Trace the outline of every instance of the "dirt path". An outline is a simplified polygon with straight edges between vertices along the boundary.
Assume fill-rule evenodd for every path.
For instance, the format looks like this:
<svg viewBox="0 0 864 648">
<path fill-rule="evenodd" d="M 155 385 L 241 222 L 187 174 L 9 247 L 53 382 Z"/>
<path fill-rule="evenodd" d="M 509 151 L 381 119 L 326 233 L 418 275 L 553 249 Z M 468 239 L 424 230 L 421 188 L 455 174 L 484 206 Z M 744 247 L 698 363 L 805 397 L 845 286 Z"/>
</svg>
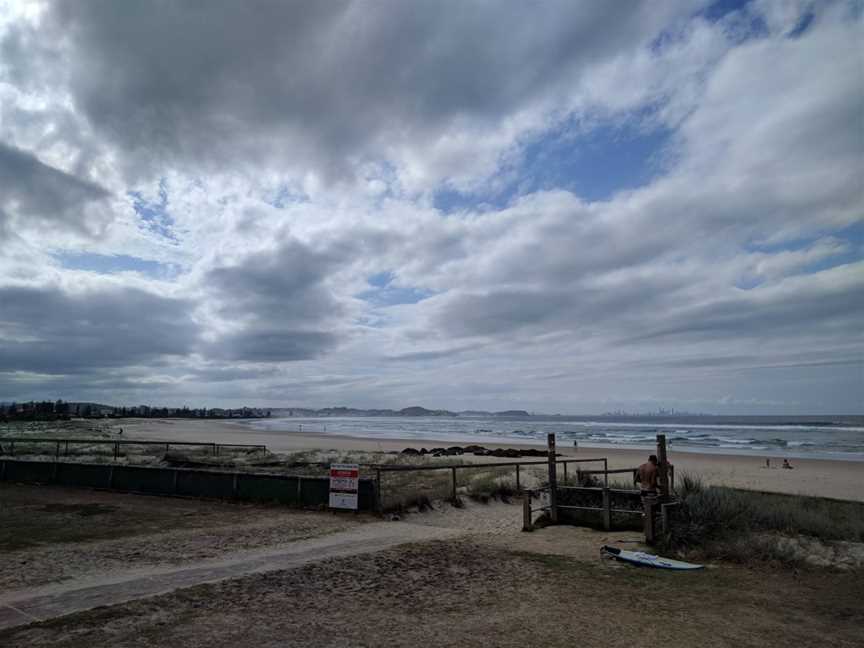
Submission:
<svg viewBox="0 0 864 648">
<path fill-rule="evenodd" d="M 0 492 L 0 592 L 53 584 L 62 581 L 116 573 L 121 575 L 140 568 L 196 566 L 204 561 L 230 557 L 240 552 L 275 549 L 295 541 L 346 530 L 370 520 L 364 515 L 342 515 L 261 505 L 160 497 L 57 487 L 1 484 Z"/>
<path fill-rule="evenodd" d="M 165 593 L 178 589 L 258 573 L 296 568 L 311 562 L 384 550 L 401 544 L 452 537 L 462 534 L 460 530 L 406 523 L 379 522 L 362 525 L 350 530 L 312 539 L 297 541 L 279 549 L 244 553 L 222 560 L 205 562 L 191 567 L 137 569 L 124 574 L 105 577 L 92 576 L 37 588 L 15 590 L 0 595 L 0 628 L 6 628 L 136 599 Z"/>
<path fill-rule="evenodd" d="M 152 529 L 143 535 L 109 539 L 81 537 L 79 542 L 66 542 L 23 548 L 9 553 L 0 573 L 0 628 L 10 628 L 88 610 L 100 606 L 120 604 L 181 589 L 261 573 L 295 569 L 310 563 L 386 550 L 400 545 L 461 537 L 500 549 L 594 557 L 600 544 L 619 540 L 620 534 L 604 534 L 568 526 L 542 534 L 521 533 L 521 507 L 497 502 L 482 504 L 467 500 L 463 509 L 439 503 L 434 511 L 411 514 L 399 521 L 376 522 L 322 514 L 251 507 L 236 507 L 184 501 L 166 503 L 150 498 L 57 490 L 49 492 L 24 490 L 6 514 L 10 523 L 22 516 L 31 521 L 36 513 L 50 518 L 40 523 L 61 539 L 80 527 L 73 536 L 77 539 L 85 531 L 93 535 L 91 518 L 68 512 L 83 506 L 114 510 L 103 523 L 122 522 L 125 518 L 147 520 Z M 196 527 L 153 533 L 161 525 L 192 524 Z M 45 513 L 45 498 L 50 499 L 50 513 Z M 129 523 L 129 533 L 142 530 Z M 15 505 L 23 511 L 15 517 Z M 7 501 L 13 493 L 7 490 Z"/>
<path fill-rule="evenodd" d="M 138 648 L 180 645 L 189 648 L 232 648 L 239 645 L 279 648 L 295 646 L 504 647 L 589 645 L 629 648 L 648 635 L 657 645 L 755 648 L 821 645 L 860 647 L 861 607 L 864 583 L 857 574 L 746 568 L 724 563 L 693 574 L 636 568 L 600 558 L 598 550 L 603 543 L 634 547 L 639 533 L 613 533 L 563 526 L 521 533 L 521 507 L 497 502 L 485 505 L 468 502 L 463 510 L 444 506 L 395 521 L 366 523 L 328 535 L 297 540 L 279 547 L 260 547 L 188 565 L 137 565 L 135 573 L 94 575 L 0 595 L 0 645 L 12 647 L 77 648 L 108 644 L 115 648 Z"/>
<path fill-rule="evenodd" d="M 48 584 L 37 580 L 38 585 L 8 590 L 0 595 L 0 628 L 17 626 L 86 610 L 99 606 L 122 603 L 179 589 L 258 573 L 292 569 L 313 562 L 380 551 L 404 544 L 463 537 L 501 548 L 542 552 L 547 549 L 579 556 L 593 555 L 600 543 L 615 541 L 621 534 L 603 534 L 573 527 L 557 529 L 543 536 L 521 533 L 521 509 L 517 506 L 496 502 L 486 505 L 469 502 L 464 507 L 457 509 L 445 504 L 430 512 L 410 515 L 400 521 L 370 522 L 342 531 L 268 547 L 238 551 L 181 565 L 131 563 L 133 567 L 118 571 L 113 562 L 108 570 L 85 573 Z M 103 544 L 114 547 L 114 542 L 93 545 L 97 553 Z"/>
<path fill-rule="evenodd" d="M 188 648 L 294 648 L 320 647 L 505 648 L 591 646 L 626 648 L 644 644 L 646 635 L 654 645 L 678 648 L 785 648 L 789 646 L 823 646 L 859 648 L 864 580 L 854 574 L 777 570 L 756 570 L 727 565 L 690 574 L 637 568 L 601 559 L 593 550 L 591 560 L 490 546 L 469 535 L 435 541 L 410 543 L 360 555 L 310 561 L 295 568 L 258 573 L 187 588 L 15 628 L 0 630 L 0 644 L 6 648 L 88 648 L 95 645 L 116 648 L 159 648 L 166 645 Z M 527 537 L 539 545 L 556 533 L 559 547 L 569 546 L 570 536 L 552 527 L 530 534 L 485 536 L 508 542 Z"/>
</svg>

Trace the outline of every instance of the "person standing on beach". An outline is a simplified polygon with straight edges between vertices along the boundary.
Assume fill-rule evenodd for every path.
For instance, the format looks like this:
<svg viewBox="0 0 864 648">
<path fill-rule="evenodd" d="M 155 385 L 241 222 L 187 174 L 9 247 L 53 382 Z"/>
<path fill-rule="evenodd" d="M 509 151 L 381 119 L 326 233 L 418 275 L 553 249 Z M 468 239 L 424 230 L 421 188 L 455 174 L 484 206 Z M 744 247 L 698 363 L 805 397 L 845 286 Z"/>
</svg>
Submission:
<svg viewBox="0 0 864 648">
<path fill-rule="evenodd" d="M 650 455 L 648 462 L 644 463 L 638 467 L 635 474 L 634 483 L 639 484 L 642 497 L 651 496 L 656 496 L 658 487 L 658 460 L 656 455 Z"/>
</svg>

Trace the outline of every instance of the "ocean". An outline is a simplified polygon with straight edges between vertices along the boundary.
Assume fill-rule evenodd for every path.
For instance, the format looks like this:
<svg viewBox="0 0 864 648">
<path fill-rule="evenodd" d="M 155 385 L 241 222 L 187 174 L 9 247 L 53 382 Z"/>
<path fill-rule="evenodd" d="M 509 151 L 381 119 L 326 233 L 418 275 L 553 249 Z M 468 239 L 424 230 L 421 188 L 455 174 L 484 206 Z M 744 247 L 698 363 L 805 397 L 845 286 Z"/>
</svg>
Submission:
<svg viewBox="0 0 864 648">
<path fill-rule="evenodd" d="M 581 447 L 596 448 L 612 447 L 638 449 L 652 449 L 657 433 L 666 433 L 668 444 L 677 451 L 703 452 L 797 458 L 815 457 L 864 461 L 864 416 L 788 417 L 739 417 L 719 416 L 619 418 L 595 417 L 533 417 L 526 418 L 468 417 L 295 417 L 250 420 L 246 423 L 256 429 L 289 434 L 298 432 L 319 433 L 368 439 L 410 439 L 439 441 L 442 445 L 495 443 L 499 444 L 546 443 L 547 433 L 555 433 L 559 447 L 576 443 Z"/>
</svg>

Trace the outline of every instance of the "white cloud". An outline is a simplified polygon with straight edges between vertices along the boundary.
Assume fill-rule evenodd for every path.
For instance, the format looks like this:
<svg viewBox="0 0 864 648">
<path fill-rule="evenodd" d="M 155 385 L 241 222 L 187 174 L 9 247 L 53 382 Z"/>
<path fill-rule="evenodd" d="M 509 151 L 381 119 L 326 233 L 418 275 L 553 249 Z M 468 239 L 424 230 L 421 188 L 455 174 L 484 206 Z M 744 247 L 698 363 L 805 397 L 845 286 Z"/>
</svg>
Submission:
<svg viewBox="0 0 864 648">
<path fill-rule="evenodd" d="M 363 5 L 332 3 L 297 13 L 280 3 L 250 13 L 229 3 L 151 9 L 92 2 L 49 6 L 45 13 L 0 6 L 0 222 L 0 289 L 9 294 L 0 322 L 9 335 L 1 347 L 0 398 L 36 396 L 39 387 L 65 397 L 102 392 L 105 400 L 213 400 L 401 405 L 422 400 L 429 406 L 558 409 L 600 408 L 602 402 L 694 402 L 761 407 L 855 407 L 863 386 L 853 360 L 863 327 L 861 246 L 844 228 L 862 224 L 864 149 L 860 136 L 864 94 L 858 50 L 863 23 L 846 4 L 756 3 L 712 23 L 688 3 L 644 3 L 623 14 L 612 5 L 496 6 L 434 3 Z M 468 208 L 446 216 L 432 208 L 434 192 L 445 188 L 486 196 L 519 182 L 525 147 L 572 123 L 575 147 L 603 125 L 625 123 L 672 133 L 662 172 L 648 184 L 593 203 L 559 188 L 519 196 L 507 207 Z M 52 252 L 132 256 L 180 267 L 178 277 L 157 279 L 137 271 L 103 274 L 65 269 Z M 390 272 L 389 290 L 426 298 L 384 307 L 364 298 L 370 276 Z M 160 227 L 143 220 L 134 195 L 150 206 Z M 809 10 L 816 16 L 803 33 L 788 37 Z M 92 346 L 110 329 L 113 351 Z"/>
</svg>

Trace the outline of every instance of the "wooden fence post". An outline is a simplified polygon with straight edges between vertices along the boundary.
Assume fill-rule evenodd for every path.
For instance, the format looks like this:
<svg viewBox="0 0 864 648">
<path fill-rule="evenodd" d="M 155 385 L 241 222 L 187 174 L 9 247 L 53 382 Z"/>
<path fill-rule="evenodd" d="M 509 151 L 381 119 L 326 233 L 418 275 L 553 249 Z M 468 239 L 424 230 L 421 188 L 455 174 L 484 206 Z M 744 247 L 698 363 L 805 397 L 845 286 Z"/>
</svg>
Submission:
<svg viewBox="0 0 864 648">
<path fill-rule="evenodd" d="M 548 455 L 549 499 L 550 506 L 549 511 L 549 516 L 552 523 L 557 523 L 558 519 L 557 500 L 557 474 L 555 433 L 549 433 L 547 437 Z"/>
<path fill-rule="evenodd" d="M 608 531 L 611 527 L 611 499 L 609 489 L 604 487 L 602 494 L 603 496 L 603 522 L 604 530 Z"/>
<path fill-rule="evenodd" d="M 531 508 L 531 496 L 530 492 L 526 492 L 523 496 L 523 531 L 528 532 L 533 531 Z"/>
<path fill-rule="evenodd" d="M 516 463 L 516 487 L 517 493 L 521 492 L 520 475 L 520 464 Z"/>
<path fill-rule="evenodd" d="M 643 499 L 644 513 L 644 530 L 646 543 L 650 545 L 655 542 L 655 530 L 654 511 L 656 499 L 652 497 L 647 497 Z"/>
<path fill-rule="evenodd" d="M 567 484 L 568 482 L 568 466 L 566 461 L 564 461 L 563 464 L 564 479 L 564 483 Z"/>
<path fill-rule="evenodd" d="M 660 494 L 662 498 L 668 497 L 669 492 L 668 462 L 667 457 L 666 438 L 665 434 L 658 434 L 656 438 L 657 442 L 658 472 L 658 479 L 660 490 Z"/>
<path fill-rule="evenodd" d="M 457 500 L 457 482 L 456 467 L 451 467 L 452 474 L 452 478 L 451 499 L 453 504 L 455 504 Z"/>
<path fill-rule="evenodd" d="M 675 501 L 675 502 L 660 504 L 661 514 L 661 522 L 662 528 L 661 530 L 665 538 L 669 538 L 672 533 L 672 528 L 670 516 L 670 511 L 675 507 L 679 506 L 680 502 Z"/>
<path fill-rule="evenodd" d="M 379 514 L 383 512 L 383 502 L 381 488 L 381 472 L 380 468 L 376 470 L 376 510 Z"/>
</svg>

